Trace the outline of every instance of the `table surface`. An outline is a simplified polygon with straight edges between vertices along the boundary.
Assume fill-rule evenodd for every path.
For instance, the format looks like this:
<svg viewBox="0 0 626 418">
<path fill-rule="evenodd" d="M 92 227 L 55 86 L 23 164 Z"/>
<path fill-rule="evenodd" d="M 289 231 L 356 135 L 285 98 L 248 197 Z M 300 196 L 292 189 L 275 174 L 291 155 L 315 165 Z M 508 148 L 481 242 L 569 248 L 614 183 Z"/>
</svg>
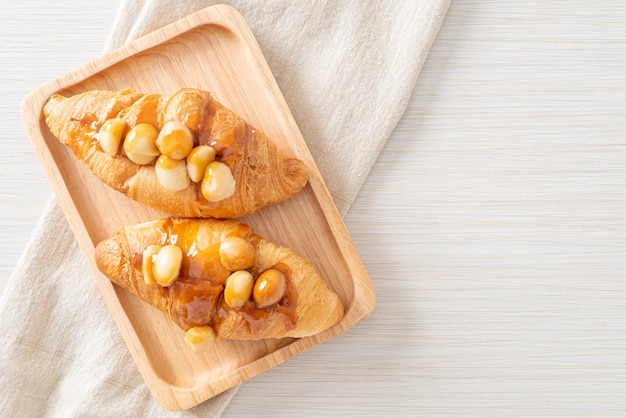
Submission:
<svg viewBox="0 0 626 418">
<path fill-rule="evenodd" d="M 282 415 L 433 416 L 626 415 L 626 5 L 621 1 L 604 1 L 601 6 L 585 1 L 508 1 L 470 0 L 453 2 L 421 74 L 404 117 L 391 136 L 345 221 L 372 279 L 378 297 L 374 313 L 361 325 L 243 384 L 224 416 L 241 416 L 245 414 Z M 52 190 L 25 134 L 19 112 L 21 98 L 41 84 L 100 55 L 119 2 L 82 2 L 89 7 L 77 7 L 75 2 L 35 1 L 2 3 L 0 33 L 0 123 L 0 232 L 0 293 L 3 289 Z"/>
</svg>

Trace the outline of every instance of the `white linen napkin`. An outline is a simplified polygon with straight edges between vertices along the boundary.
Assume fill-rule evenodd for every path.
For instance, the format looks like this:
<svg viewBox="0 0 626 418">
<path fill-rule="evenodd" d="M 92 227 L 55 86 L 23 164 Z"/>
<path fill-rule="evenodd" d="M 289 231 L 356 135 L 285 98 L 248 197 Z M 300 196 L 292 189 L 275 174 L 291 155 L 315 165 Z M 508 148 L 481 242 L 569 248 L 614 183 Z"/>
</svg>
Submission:
<svg viewBox="0 0 626 418">
<path fill-rule="evenodd" d="M 308 2 L 235 0 L 227 2 L 239 10 L 251 27 L 341 213 L 345 215 L 389 135 L 402 115 L 428 51 L 449 5 L 449 0 L 362 1 L 358 0 Z M 56 199 L 52 196 L 7 286 L 0 303 L 0 385 L 4 394 L 0 398 L 0 416 L 147 416 L 219 416 L 236 392 L 236 387 L 182 413 L 168 412 L 156 404 L 145 385 L 114 323 Z M 111 50 L 215 2 L 211 1 L 147 0 L 123 0 L 105 50 Z"/>
</svg>

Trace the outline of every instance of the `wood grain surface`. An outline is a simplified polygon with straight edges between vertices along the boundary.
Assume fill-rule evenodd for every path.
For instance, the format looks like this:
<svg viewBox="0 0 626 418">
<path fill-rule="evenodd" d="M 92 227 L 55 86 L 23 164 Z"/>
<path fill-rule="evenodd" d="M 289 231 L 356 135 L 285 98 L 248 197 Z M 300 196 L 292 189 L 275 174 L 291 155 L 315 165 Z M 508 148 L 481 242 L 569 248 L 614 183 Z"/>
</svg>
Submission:
<svg viewBox="0 0 626 418">
<path fill-rule="evenodd" d="M 626 5 L 620 1 L 589 2 L 568 0 L 559 2 L 463 0 L 453 2 L 420 76 L 406 114 L 394 132 L 345 221 L 374 283 L 378 301 L 374 313 L 362 324 L 244 383 L 223 416 L 615 416 L 626 416 L 626 42 Z M 102 49 L 114 11 L 108 5 L 77 9 L 74 5 L 36 2 L 36 7 L 20 3 L 1 5 L 8 24 L 2 26 L 1 80 L 6 99 L 0 102 L 4 151 L 0 156 L 1 226 L 6 237 L 0 256 L 1 278 L 5 283 L 50 191 L 19 120 L 19 102 L 28 90 L 96 56 Z"/>
<path fill-rule="evenodd" d="M 108 306 L 149 388 L 157 401 L 166 408 L 174 410 L 188 409 L 356 325 L 371 313 L 374 303 L 373 289 L 367 273 L 286 103 L 249 28 L 241 15 L 231 6 L 217 5 L 200 11 L 88 63 L 45 84 L 28 95 L 23 101 L 22 116 L 29 136 L 79 244 L 85 254 Z M 106 186 L 90 173 L 86 165 L 54 137 L 46 125 L 43 109 L 52 94 L 70 95 L 97 89 L 120 90 L 129 86 L 141 92 L 170 94 L 182 88 L 196 88 L 210 91 L 215 100 L 232 109 L 253 126 L 265 133 L 286 153 L 298 157 L 308 168 L 308 185 L 289 200 L 263 208 L 242 218 L 257 234 L 291 249 L 311 262 L 330 288 L 339 295 L 345 309 L 342 320 L 328 330 L 307 338 L 252 341 L 218 341 L 209 353 L 196 354 L 185 345 L 182 331 L 155 309 L 140 301 L 132 294 L 114 286 L 96 267 L 94 251 L 96 245 L 125 227 L 165 217 L 166 213 L 151 210 Z"/>
</svg>

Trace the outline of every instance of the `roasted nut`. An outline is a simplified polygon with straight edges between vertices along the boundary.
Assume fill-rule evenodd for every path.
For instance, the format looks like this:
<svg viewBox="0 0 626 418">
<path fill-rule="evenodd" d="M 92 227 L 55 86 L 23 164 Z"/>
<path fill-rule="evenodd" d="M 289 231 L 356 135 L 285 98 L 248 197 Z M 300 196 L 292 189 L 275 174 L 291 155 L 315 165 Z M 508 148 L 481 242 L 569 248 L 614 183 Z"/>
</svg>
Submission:
<svg viewBox="0 0 626 418">
<path fill-rule="evenodd" d="M 203 178 L 207 165 L 214 160 L 216 154 L 215 149 L 208 145 L 201 145 L 192 149 L 186 158 L 188 174 L 191 180 L 195 182 L 200 182 Z"/>
<path fill-rule="evenodd" d="M 250 298 L 252 292 L 252 288 L 254 284 L 254 279 L 251 273 L 245 270 L 241 270 L 233 273 L 228 277 L 225 283 L 224 294 L 224 300 L 227 305 L 232 308 L 237 309 L 241 308 Z"/>
<path fill-rule="evenodd" d="M 256 305 L 260 308 L 265 308 L 278 302 L 284 296 L 286 289 L 286 279 L 283 273 L 275 269 L 268 269 L 259 275 L 254 285 L 253 292 L 253 299 Z"/>
<path fill-rule="evenodd" d="M 165 124 L 161 130 L 156 140 L 156 145 L 160 152 L 170 158 L 176 160 L 181 160 L 185 158 L 193 148 L 193 136 L 190 130 L 183 123 L 175 121 L 170 121 Z"/>
<path fill-rule="evenodd" d="M 128 158 L 133 162 L 140 165 L 146 165 L 152 163 L 160 153 L 155 143 L 158 135 L 157 129 L 147 123 L 140 123 L 134 127 L 128 132 L 124 141 L 123 148 Z"/>
<path fill-rule="evenodd" d="M 199 326 L 189 329 L 186 333 L 184 339 L 187 344 L 196 352 L 201 352 L 206 351 L 211 348 L 214 344 L 216 339 L 215 333 L 212 327 L 208 326 Z"/>
<path fill-rule="evenodd" d="M 190 185 L 190 180 L 187 174 L 187 170 L 185 160 L 175 160 L 170 158 L 165 155 L 161 155 L 157 160 L 155 164 L 155 174 L 160 184 L 167 189 L 174 192 L 180 191 L 185 189 Z"/>
<path fill-rule="evenodd" d="M 252 267 L 256 261 L 256 251 L 254 246 L 246 239 L 236 236 L 229 236 L 222 241 L 219 248 L 219 254 L 221 263 L 226 269 L 231 271 L 244 270 Z"/>
<path fill-rule="evenodd" d="M 166 245 L 161 248 L 156 255 L 156 259 L 153 264 L 153 275 L 155 282 L 162 286 L 169 286 L 175 282 L 179 275 L 182 264 L 182 250 L 177 245 Z"/>
<path fill-rule="evenodd" d="M 153 274 L 153 267 L 157 252 L 162 248 L 160 245 L 150 245 L 143 251 L 142 256 L 142 273 L 144 280 L 145 284 L 150 284 L 155 282 Z"/>
<path fill-rule="evenodd" d="M 235 180 L 229 167 L 225 164 L 217 161 L 213 161 L 208 164 L 205 171 L 201 186 L 202 195 L 209 201 L 216 202 L 223 200 L 229 197 L 234 193 L 236 184 Z"/>
<path fill-rule="evenodd" d="M 98 138 L 100 145 L 105 152 L 110 155 L 113 156 L 117 155 L 119 148 L 126 126 L 126 122 L 120 118 L 113 118 L 105 121 L 101 127 L 98 134 Z"/>
</svg>

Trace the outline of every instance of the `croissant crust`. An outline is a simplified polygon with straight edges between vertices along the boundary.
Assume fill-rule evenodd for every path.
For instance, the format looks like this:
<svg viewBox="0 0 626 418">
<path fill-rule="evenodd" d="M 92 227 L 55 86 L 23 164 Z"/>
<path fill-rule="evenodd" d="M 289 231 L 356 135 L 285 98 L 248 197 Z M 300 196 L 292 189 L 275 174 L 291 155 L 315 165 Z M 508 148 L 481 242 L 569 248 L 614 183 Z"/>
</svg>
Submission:
<svg viewBox="0 0 626 418">
<path fill-rule="evenodd" d="M 311 263 L 290 249 L 267 241 L 254 233 L 249 226 L 233 220 L 164 218 L 159 220 L 124 228 L 113 237 L 98 243 L 95 256 L 98 268 L 113 282 L 129 290 L 142 300 L 158 308 L 171 320 L 184 330 L 199 326 L 212 326 L 218 338 L 227 339 L 252 340 L 268 338 L 303 337 L 318 333 L 337 323 L 343 317 L 343 306 L 338 296 L 328 288 Z M 283 299 L 275 305 L 262 309 L 254 307 L 251 300 L 241 309 L 234 309 L 225 304 L 223 297 L 224 273 L 214 250 L 228 236 L 237 236 L 250 241 L 256 248 L 256 262 L 250 270 L 256 274 L 270 268 L 280 266 L 288 272 L 289 290 Z M 177 281 L 169 287 L 163 287 L 155 283 L 146 284 L 142 274 L 141 263 L 141 252 L 150 245 L 164 245 L 175 241 L 186 256 L 193 253 L 196 259 L 184 261 L 185 267 Z M 192 262 L 203 267 L 203 276 L 184 277 L 185 272 L 195 271 Z"/>
<path fill-rule="evenodd" d="M 95 176 L 112 188 L 143 204 L 176 216 L 207 218 L 232 218 L 251 213 L 264 206 L 280 202 L 292 196 L 304 187 L 307 181 L 308 170 L 301 160 L 288 156 L 262 132 L 248 124 L 239 116 L 213 99 L 209 92 L 196 89 L 183 89 L 171 95 L 145 94 L 129 89 L 119 91 L 95 90 L 67 97 L 56 94 L 52 95 L 44 108 L 46 122 L 54 136 L 71 149 L 76 157 L 84 161 Z M 104 152 L 98 141 L 98 132 L 104 121 L 116 117 L 123 118 L 129 128 L 141 123 L 149 123 L 159 130 L 169 121 L 183 122 L 194 135 L 194 145 L 211 145 L 217 152 L 217 160 L 228 165 L 236 182 L 235 192 L 229 197 L 217 202 L 208 201 L 201 193 L 200 184 L 192 182 L 185 190 L 175 192 L 161 186 L 157 180 L 154 165 L 138 165 L 130 161 L 121 150 L 115 157 Z"/>
</svg>

